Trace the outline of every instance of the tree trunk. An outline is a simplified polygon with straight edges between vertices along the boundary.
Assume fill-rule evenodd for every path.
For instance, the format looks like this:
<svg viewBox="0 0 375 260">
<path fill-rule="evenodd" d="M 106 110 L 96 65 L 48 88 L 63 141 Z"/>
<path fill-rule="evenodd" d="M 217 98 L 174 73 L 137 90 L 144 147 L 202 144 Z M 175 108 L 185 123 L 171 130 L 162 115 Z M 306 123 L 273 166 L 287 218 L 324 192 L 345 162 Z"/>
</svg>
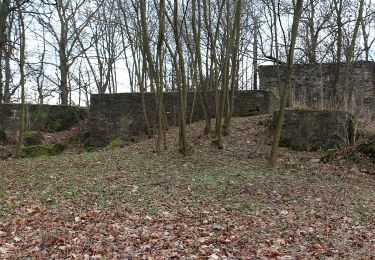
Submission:
<svg viewBox="0 0 375 260">
<path fill-rule="evenodd" d="M 258 79 L 257 75 L 258 63 L 258 19 L 257 14 L 254 14 L 254 30 L 253 35 L 254 39 L 253 40 L 253 89 L 256 90 L 258 89 Z"/>
<path fill-rule="evenodd" d="M 340 92 L 339 99 L 339 107 L 344 110 L 347 111 L 349 108 L 349 95 L 348 88 L 350 72 L 352 62 L 352 58 L 354 54 L 354 50 L 359 27 L 363 18 L 364 0 L 360 0 L 359 12 L 358 15 L 353 33 L 350 45 L 347 51 L 347 58 L 345 66 L 344 74 L 343 87 L 343 91 Z"/>
<path fill-rule="evenodd" d="M 16 0 L 17 7 L 18 11 L 18 15 L 20 26 L 20 58 L 19 62 L 20 72 L 20 76 L 21 98 L 21 107 L 20 120 L 19 133 L 18 140 L 16 148 L 16 153 L 15 157 L 18 158 L 21 156 L 23 137 L 23 135 L 25 127 L 25 74 L 24 70 L 25 62 L 25 28 L 22 10 L 21 9 L 20 1 Z"/>
<path fill-rule="evenodd" d="M 291 36 L 291 41 L 288 54 L 286 76 L 286 85 L 284 88 L 280 103 L 280 107 L 277 119 L 277 124 L 275 130 L 270 159 L 270 163 L 273 167 L 275 165 L 277 156 L 279 143 L 280 139 L 283 122 L 284 120 L 285 110 L 287 103 L 288 96 L 290 95 L 292 83 L 291 79 L 292 75 L 294 58 L 294 51 L 296 43 L 298 32 L 299 20 L 300 22 L 303 0 L 297 0 L 294 10 L 292 29 Z"/>
<path fill-rule="evenodd" d="M 278 93 L 277 93 L 279 97 L 282 95 L 281 78 L 280 73 L 280 68 L 279 55 L 278 37 L 277 18 L 277 13 L 275 0 L 272 0 L 272 4 L 273 20 L 273 28 L 275 36 L 275 49 L 276 65 L 276 72 L 277 76 L 278 90 L 277 88 Z"/>
<path fill-rule="evenodd" d="M 203 77 L 202 59 L 201 54 L 201 50 L 200 46 L 202 21 L 201 20 L 201 5 L 199 1 L 196 5 L 197 0 L 192 0 L 192 27 L 194 40 L 195 50 L 195 54 L 194 65 L 196 69 L 195 74 L 195 81 L 198 94 L 205 121 L 204 135 L 208 135 L 211 130 L 211 118 L 208 111 L 208 106 L 205 97 L 207 97 L 207 89 L 204 85 L 206 82 Z M 196 24 L 196 6 L 198 13 L 198 24 Z"/>
<path fill-rule="evenodd" d="M 228 98 L 228 104 L 227 111 L 225 119 L 223 132 L 225 136 L 229 134 L 230 123 L 232 118 L 234 106 L 234 102 L 235 92 L 237 91 L 238 83 L 238 68 L 239 62 L 238 55 L 240 47 L 241 35 L 241 20 L 242 0 L 237 0 L 237 3 L 235 17 L 235 21 L 233 25 L 232 31 L 230 36 L 232 40 L 230 41 L 231 45 L 229 47 L 230 52 L 231 60 L 232 65 L 230 71 L 230 75 L 228 75 L 230 82 L 230 90 Z"/>
<path fill-rule="evenodd" d="M 342 14 L 342 0 L 334 0 L 334 6 L 336 14 L 337 37 L 336 52 L 336 66 L 335 77 L 334 81 L 333 98 L 332 103 L 333 107 L 338 108 L 339 100 L 338 95 L 338 91 L 340 86 L 341 68 L 342 45 L 343 26 L 341 18 Z"/>
<path fill-rule="evenodd" d="M 7 43 L 6 29 L 7 27 L 7 18 L 10 12 L 9 5 L 8 1 L 1 1 L 0 6 L 0 66 L 2 65 L 3 61 L 3 54 L 4 54 Z M 0 105 L 3 101 L 3 90 L 4 92 L 3 85 L 3 78 L 2 69 L 0 69 Z"/>
<path fill-rule="evenodd" d="M 156 144 L 156 153 L 159 154 L 161 153 L 161 143 L 163 136 L 165 136 L 164 130 L 163 115 L 163 78 L 163 74 L 155 68 L 153 60 L 153 56 L 151 52 L 150 47 L 148 36 L 148 31 L 146 17 L 146 5 L 145 0 L 140 0 L 140 9 L 141 19 L 140 19 L 142 31 L 142 46 L 144 55 L 148 65 L 148 69 L 150 74 L 150 80 L 156 84 L 156 89 L 157 93 L 156 97 L 157 109 L 158 133 Z M 159 33 L 157 47 L 157 56 L 158 62 L 161 66 L 158 68 L 161 69 L 163 63 L 162 52 L 162 47 L 164 40 L 164 30 L 165 0 L 160 0 L 159 21 Z"/>
</svg>

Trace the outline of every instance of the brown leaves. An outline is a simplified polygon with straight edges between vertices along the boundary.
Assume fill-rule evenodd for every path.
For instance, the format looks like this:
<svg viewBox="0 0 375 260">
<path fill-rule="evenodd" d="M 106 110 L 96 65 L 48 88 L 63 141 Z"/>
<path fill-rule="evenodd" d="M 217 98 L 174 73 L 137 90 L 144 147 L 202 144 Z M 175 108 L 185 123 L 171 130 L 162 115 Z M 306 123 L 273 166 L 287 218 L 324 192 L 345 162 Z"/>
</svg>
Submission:
<svg viewBox="0 0 375 260">
<path fill-rule="evenodd" d="M 158 157 L 148 151 L 154 146 L 153 140 L 148 140 L 127 148 L 73 156 L 6 163 L 0 172 L 0 258 L 79 259 L 164 259 L 168 258 L 209 259 L 299 259 L 330 258 L 365 259 L 375 252 L 375 205 L 374 178 L 358 173 L 357 168 L 344 162 L 321 163 L 319 152 L 306 153 L 283 149 L 277 170 L 269 169 L 266 159 L 269 148 L 267 116 L 260 117 L 234 119 L 231 134 L 226 137 L 225 150 L 219 151 L 210 145 L 210 138 L 202 136 L 200 123 L 188 126 L 190 138 L 195 146 L 196 154 L 184 158 L 173 149 Z M 172 129 L 168 134 L 168 143 L 172 145 L 178 130 Z"/>
</svg>

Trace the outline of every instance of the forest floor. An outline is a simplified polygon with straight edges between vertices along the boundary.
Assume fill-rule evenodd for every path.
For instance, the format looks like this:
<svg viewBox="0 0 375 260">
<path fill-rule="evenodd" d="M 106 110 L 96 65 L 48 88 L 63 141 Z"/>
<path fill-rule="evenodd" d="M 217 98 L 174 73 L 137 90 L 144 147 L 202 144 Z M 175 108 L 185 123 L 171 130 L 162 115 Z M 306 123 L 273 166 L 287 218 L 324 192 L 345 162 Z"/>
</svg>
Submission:
<svg viewBox="0 0 375 260">
<path fill-rule="evenodd" d="M 75 259 L 125 259 L 129 258 L 158 259 L 173 258 L 240 259 L 338 259 L 375 259 L 375 175 L 367 174 L 373 170 L 370 163 L 355 164 L 340 157 L 326 163 L 320 162 L 324 152 L 296 152 L 281 147 L 277 168 L 270 168 L 266 162 L 270 147 L 269 116 L 260 116 L 233 119 L 232 134 L 225 138 L 224 150 L 218 150 L 211 144 L 212 138 L 202 137 L 203 122 L 189 125 L 189 139 L 194 147 L 194 154 L 184 157 L 177 153 L 177 129 L 168 130 L 168 150 L 158 157 L 152 152 L 155 140 L 151 139 L 126 147 L 76 155 L 70 154 L 48 158 L 13 160 L 0 163 L 0 259 Z"/>
</svg>

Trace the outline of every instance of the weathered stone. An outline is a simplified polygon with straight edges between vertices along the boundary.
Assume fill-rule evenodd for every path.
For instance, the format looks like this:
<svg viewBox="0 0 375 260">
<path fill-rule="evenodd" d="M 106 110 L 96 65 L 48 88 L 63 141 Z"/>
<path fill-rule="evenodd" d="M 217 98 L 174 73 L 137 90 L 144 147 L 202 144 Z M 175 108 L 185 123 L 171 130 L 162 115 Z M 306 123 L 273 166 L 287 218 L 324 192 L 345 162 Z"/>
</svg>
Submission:
<svg viewBox="0 0 375 260">
<path fill-rule="evenodd" d="M 292 99 L 295 105 L 298 105 L 328 109 L 334 108 L 338 96 L 343 89 L 342 83 L 337 86 L 337 92 L 335 92 L 335 75 L 337 68 L 337 64 L 328 63 L 324 64 L 295 64 L 293 68 L 293 76 Z M 349 79 L 348 90 L 348 96 L 349 110 L 358 116 L 366 117 L 375 120 L 375 62 L 365 62 L 353 62 Z M 276 66 L 261 66 L 258 68 L 260 80 L 260 88 L 266 90 L 271 90 L 278 96 L 278 83 L 276 70 Z M 285 66 L 280 66 L 281 84 L 282 88 L 285 84 Z M 340 64 L 341 76 L 344 72 L 345 64 Z"/>
<path fill-rule="evenodd" d="M 355 117 L 349 113 L 340 111 L 330 111 L 326 110 L 322 111 L 306 110 L 292 110 L 287 109 L 285 115 L 280 141 L 280 146 L 287 147 L 297 150 L 306 150 L 308 151 L 322 149 L 326 150 L 327 149 L 338 147 L 346 143 L 353 143 L 356 132 L 356 125 L 357 123 Z M 278 112 L 275 112 L 273 118 L 273 125 L 275 128 Z"/>
<path fill-rule="evenodd" d="M 375 159 L 375 134 L 370 135 L 366 136 L 362 144 L 359 145 L 358 150 L 360 152 L 370 157 L 371 158 Z"/>
<path fill-rule="evenodd" d="M 95 146 L 107 146 L 114 138 L 119 138 L 126 141 L 131 140 L 135 137 L 145 132 L 145 128 L 144 117 L 142 107 L 142 97 L 140 93 L 121 93 L 118 94 L 91 95 L 90 118 L 90 145 Z M 234 116 L 245 116 L 272 113 L 277 105 L 277 101 L 274 95 L 269 91 L 240 91 L 235 94 Z M 168 92 L 164 94 L 164 105 L 168 122 L 171 125 L 177 125 L 178 119 L 179 98 L 177 92 Z M 204 118 L 198 95 L 189 91 L 187 98 L 187 123 L 195 122 Z M 145 97 L 146 108 L 151 127 L 156 125 L 157 112 L 155 93 L 146 93 Z M 210 118 L 214 117 L 215 111 L 214 92 L 208 92 L 207 102 Z"/>
<path fill-rule="evenodd" d="M 86 110 L 85 108 L 69 106 L 47 105 L 39 105 L 27 104 L 25 110 L 25 125 L 27 130 L 37 130 L 45 132 L 55 132 L 67 130 L 76 125 L 86 116 Z M 21 105 L 19 104 L 0 104 L 0 127 L 12 131 L 17 131 L 19 128 Z"/>
</svg>

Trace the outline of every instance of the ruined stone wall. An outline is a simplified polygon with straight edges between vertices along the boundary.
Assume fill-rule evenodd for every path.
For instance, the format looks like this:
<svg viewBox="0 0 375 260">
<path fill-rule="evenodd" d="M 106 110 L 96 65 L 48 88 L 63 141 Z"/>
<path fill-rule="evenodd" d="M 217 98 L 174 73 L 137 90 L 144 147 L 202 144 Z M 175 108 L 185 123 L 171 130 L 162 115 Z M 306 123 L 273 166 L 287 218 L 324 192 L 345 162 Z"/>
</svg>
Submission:
<svg viewBox="0 0 375 260">
<path fill-rule="evenodd" d="M 294 64 L 292 98 L 295 105 L 304 105 L 312 107 L 325 108 L 333 108 L 336 98 L 339 93 L 335 92 L 335 76 L 337 64 Z M 349 105 L 349 111 L 357 115 L 366 116 L 375 120 L 375 62 L 353 62 L 351 72 L 349 79 L 348 99 Z M 276 67 L 272 65 L 270 66 L 260 66 L 258 70 L 260 78 L 260 88 L 266 90 L 271 90 L 277 95 L 278 84 Z M 282 87 L 285 83 L 285 66 L 281 66 L 280 69 Z M 346 64 L 341 64 L 342 76 Z M 339 85 L 338 92 L 343 87 Z"/>
<path fill-rule="evenodd" d="M 47 105 L 43 105 L 27 104 L 25 108 L 25 125 L 27 129 L 34 130 L 38 130 L 48 132 L 56 132 L 66 130 L 79 123 L 79 121 L 83 120 L 87 113 L 85 108 L 69 106 Z M 3 128 L 9 131 L 17 131 L 19 127 L 21 106 L 20 104 L 0 104 L 0 128 Z"/>
<path fill-rule="evenodd" d="M 91 95 L 90 118 L 90 141 L 92 146 L 105 146 L 112 140 L 119 137 L 125 140 L 129 140 L 145 132 L 145 125 L 142 107 L 142 97 L 140 93 L 122 93 L 118 94 L 97 94 Z M 270 113 L 276 108 L 276 98 L 270 91 L 241 91 L 236 93 L 235 97 L 234 116 L 243 116 Z M 176 125 L 178 122 L 178 117 L 179 97 L 177 92 L 168 92 L 164 94 L 164 101 L 165 111 L 170 125 Z M 201 108 L 199 97 L 196 93 L 189 92 L 187 98 L 187 123 L 195 122 L 204 118 L 203 112 Z M 156 104 L 155 93 L 145 93 L 145 101 L 147 112 L 151 125 L 155 125 L 156 119 Z M 215 113 L 214 93 L 209 91 L 207 101 L 210 116 L 213 117 Z"/>
</svg>

